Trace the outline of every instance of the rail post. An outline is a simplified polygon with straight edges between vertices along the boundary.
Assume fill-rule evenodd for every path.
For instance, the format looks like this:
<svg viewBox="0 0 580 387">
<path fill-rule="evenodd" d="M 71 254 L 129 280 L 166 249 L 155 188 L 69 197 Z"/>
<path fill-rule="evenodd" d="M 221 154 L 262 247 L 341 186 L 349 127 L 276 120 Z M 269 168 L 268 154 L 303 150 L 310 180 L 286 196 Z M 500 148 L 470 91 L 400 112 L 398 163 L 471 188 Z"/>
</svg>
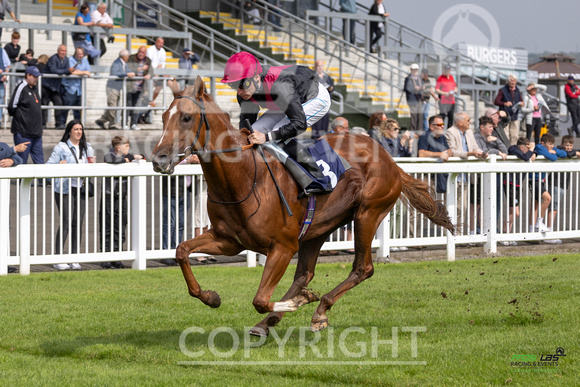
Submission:
<svg viewBox="0 0 580 387">
<path fill-rule="evenodd" d="M 483 173 L 483 197 L 481 202 L 483 219 L 483 232 L 487 235 L 487 239 L 484 245 L 484 254 L 493 254 L 497 252 L 497 227 L 502 226 L 497 224 L 497 172 Z M 493 166 L 496 162 L 497 155 L 491 154 L 488 162 Z"/>
<path fill-rule="evenodd" d="M 390 228 L 390 212 L 383 220 L 379 226 L 377 231 L 377 235 L 379 240 L 379 247 L 376 256 L 377 260 L 387 258 L 390 254 L 390 236 L 389 232 Z"/>
<path fill-rule="evenodd" d="M 31 236 L 30 229 L 30 216 L 31 212 L 30 205 L 30 193 L 33 180 L 32 178 L 23 178 L 21 183 L 20 192 L 20 203 L 19 207 L 20 211 L 20 238 L 19 242 L 20 260 L 20 275 L 30 275 L 30 240 Z"/>
<path fill-rule="evenodd" d="M 249 250 L 246 251 L 247 267 L 252 268 L 257 266 L 257 256 L 256 252 Z"/>
<path fill-rule="evenodd" d="M 452 223 L 457 226 L 457 192 L 456 194 L 457 186 L 457 173 L 450 173 L 447 184 L 447 188 L 446 205 L 448 213 Z M 447 261 L 455 261 L 455 236 L 447 229 Z"/>
<path fill-rule="evenodd" d="M 6 275 L 8 272 L 8 264 L 7 262 L 10 255 L 9 245 L 10 227 L 10 185 L 10 179 L 0 179 L 0 247 L 0 275 Z"/>
<path fill-rule="evenodd" d="M 135 250 L 135 259 L 132 265 L 132 269 L 142 270 L 146 270 L 146 224 L 148 223 L 147 214 L 146 191 L 146 176 L 134 176 L 132 179 L 132 203 L 133 207 L 131 213 L 132 248 Z M 139 164 L 144 163 L 144 161 L 140 161 Z"/>
</svg>

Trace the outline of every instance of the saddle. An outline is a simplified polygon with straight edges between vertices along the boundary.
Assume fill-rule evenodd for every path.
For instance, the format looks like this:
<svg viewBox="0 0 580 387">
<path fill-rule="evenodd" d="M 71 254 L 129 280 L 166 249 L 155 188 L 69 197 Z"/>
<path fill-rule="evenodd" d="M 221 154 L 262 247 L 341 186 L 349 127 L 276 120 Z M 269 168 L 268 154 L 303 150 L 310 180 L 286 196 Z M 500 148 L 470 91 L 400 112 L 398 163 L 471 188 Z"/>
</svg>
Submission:
<svg viewBox="0 0 580 387">
<path fill-rule="evenodd" d="M 286 142 L 281 143 L 282 147 L 275 152 L 270 152 L 284 164 L 287 169 L 299 184 L 302 189 L 299 195 L 299 198 L 312 195 L 327 194 L 333 191 L 343 173 L 347 170 L 351 168 L 350 164 L 342 157 L 335 152 L 325 139 L 319 139 L 313 144 L 311 140 L 299 141 L 294 138 Z M 285 151 L 287 158 L 280 157 L 279 150 Z M 270 144 L 265 149 L 272 150 L 271 146 L 280 146 L 276 144 Z"/>
</svg>

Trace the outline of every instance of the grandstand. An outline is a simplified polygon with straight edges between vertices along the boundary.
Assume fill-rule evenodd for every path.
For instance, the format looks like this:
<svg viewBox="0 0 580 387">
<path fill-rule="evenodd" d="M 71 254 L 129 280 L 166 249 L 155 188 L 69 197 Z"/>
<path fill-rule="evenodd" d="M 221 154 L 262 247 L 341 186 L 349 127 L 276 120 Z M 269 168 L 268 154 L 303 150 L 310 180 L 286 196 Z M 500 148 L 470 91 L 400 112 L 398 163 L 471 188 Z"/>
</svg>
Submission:
<svg viewBox="0 0 580 387">
<path fill-rule="evenodd" d="M 401 65 L 391 58 L 384 63 L 368 60 L 363 68 L 359 65 L 360 55 L 353 53 L 343 61 L 337 62 L 335 53 L 311 48 L 328 46 L 328 38 L 319 33 L 308 31 L 308 25 L 297 24 L 295 19 L 284 17 L 284 28 L 275 32 L 268 23 L 257 26 L 244 24 L 230 12 L 200 11 L 188 14 L 192 18 L 204 24 L 205 30 L 224 33 L 229 38 L 230 52 L 220 47 L 215 50 L 223 55 L 218 58 L 207 50 L 211 44 L 198 45 L 199 32 L 190 25 L 189 30 L 193 35 L 194 50 L 202 56 L 201 69 L 221 70 L 226 57 L 234 51 L 236 42 L 255 49 L 264 57 L 274 62 L 288 64 L 300 64 L 313 67 L 315 59 L 322 59 L 328 64 L 327 71 L 335 80 L 337 92 L 343 96 L 340 106 L 333 111 L 348 116 L 356 124 L 366 126 L 366 118 L 374 111 L 384 110 L 401 119 L 404 126 L 409 110 L 401 92 L 402 81 L 408 70 L 408 65 Z M 140 37 L 133 37 L 128 45 L 126 35 L 115 34 L 115 42 L 107 44 L 107 52 L 101 59 L 99 67 L 103 69 L 116 59 L 118 51 L 128 47 L 133 54 L 140 45 L 150 45 L 153 41 Z M 36 4 L 31 0 L 23 0 L 21 4 L 22 22 L 47 23 L 47 6 L 45 0 Z M 52 25 L 71 25 L 74 21 L 75 9 L 72 0 L 58 0 L 52 3 Z M 41 54 L 53 55 L 62 40 L 61 34 L 52 32 L 50 38 L 42 31 L 36 31 L 34 38 L 35 57 Z M 236 122 L 238 114 L 234 91 L 217 83 L 214 92 L 218 103 Z M 153 1 L 159 11 L 160 29 L 182 29 L 176 22 L 187 17 L 172 9 L 164 9 L 160 2 Z M 90 85 L 87 89 L 87 106 L 102 106 L 104 100 L 106 79 L 90 80 Z M 167 68 L 176 70 L 179 50 L 187 43 L 182 41 L 168 43 Z M 85 123 L 89 129 L 94 127 L 94 121 L 103 112 L 99 110 L 87 110 Z M 145 125 L 143 129 L 160 129 L 161 115 L 159 110 L 154 116 L 153 125 Z M 476 108 L 469 95 L 463 95 L 465 109 L 472 114 Z M 29 34 L 23 33 L 20 45 L 25 50 L 29 45 Z M 130 17 L 129 9 L 125 9 L 125 23 L 128 27 L 133 23 Z M 332 37 L 335 44 L 345 44 L 335 32 Z M 368 73 L 379 73 L 383 79 L 368 78 Z M 3 45 L 7 42 L 11 29 L 5 29 Z M 72 40 L 68 39 L 69 55 L 73 52 Z M 164 104 L 169 104 L 171 98 L 167 97 Z M 213 58 L 213 63 L 208 63 L 209 58 Z M 206 81 L 209 86 L 210 79 L 206 77 Z"/>
</svg>

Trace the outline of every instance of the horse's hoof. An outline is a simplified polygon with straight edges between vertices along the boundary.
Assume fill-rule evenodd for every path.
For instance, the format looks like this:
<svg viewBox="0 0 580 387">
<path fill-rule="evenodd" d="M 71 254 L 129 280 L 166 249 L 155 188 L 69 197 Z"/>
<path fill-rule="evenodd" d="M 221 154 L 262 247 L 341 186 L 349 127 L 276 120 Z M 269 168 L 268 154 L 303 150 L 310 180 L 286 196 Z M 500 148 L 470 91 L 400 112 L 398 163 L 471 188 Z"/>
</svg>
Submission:
<svg viewBox="0 0 580 387">
<path fill-rule="evenodd" d="M 270 328 L 259 325 L 257 325 L 255 326 L 249 330 L 249 334 L 253 336 L 266 337 L 268 337 L 269 333 L 269 329 Z"/>
<path fill-rule="evenodd" d="M 214 291 L 209 290 L 204 292 L 204 293 L 209 295 L 208 299 L 206 300 L 202 300 L 204 303 L 212 308 L 219 308 L 221 305 L 221 299 L 218 293 Z"/>
<path fill-rule="evenodd" d="M 313 332 L 318 332 L 327 328 L 329 324 L 328 323 L 328 318 L 325 318 L 321 319 L 316 319 L 318 320 L 313 319 L 311 323 L 310 330 Z"/>
</svg>

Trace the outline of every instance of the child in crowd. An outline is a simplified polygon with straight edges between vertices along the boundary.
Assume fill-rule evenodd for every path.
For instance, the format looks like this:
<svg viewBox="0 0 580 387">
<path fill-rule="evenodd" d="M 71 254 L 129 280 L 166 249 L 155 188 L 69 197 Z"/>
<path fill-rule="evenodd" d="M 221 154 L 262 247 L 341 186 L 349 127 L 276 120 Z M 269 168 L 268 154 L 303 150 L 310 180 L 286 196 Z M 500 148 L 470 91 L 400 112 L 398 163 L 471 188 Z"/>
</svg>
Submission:
<svg viewBox="0 0 580 387">
<path fill-rule="evenodd" d="M 127 177 L 110 177 L 105 179 L 105 187 L 104 194 L 101 198 L 99 218 L 100 223 L 100 236 L 101 250 L 105 252 L 120 251 L 122 246 L 125 242 L 125 232 L 127 224 Z M 143 155 L 135 155 L 129 154 L 130 144 L 127 138 L 120 136 L 115 136 L 112 140 L 112 145 L 109 153 L 104 156 L 105 163 L 114 164 L 121 164 L 143 159 Z M 122 268 L 125 266 L 119 261 L 114 262 L 104 262 L 100 265 L 104 268 Z M 113 237 L 113 245 L 111 250 L 111 233 Z"/>
<path fill-rule="evenodd" d="M 548 189 L 552 195 L 553 207 L 552 216 L 548 217 L 547 224 L 551 232 L 553 228 L 553 223 L 560 205 L 563 201 L 565 192 L 569 186 L 571 178 L 571 172 L 567 172 L 563 173 L 554 173 L 550 174 L 550 178 L 548 180 Z M 574 143 L 574 137 L 567 135 L 562 138 L 561 143 L 557 148 L 560 151 L 566 152 L 568 158 L 580 157 L 580 151 L 573 149 Z M 553 239 L 545 242 L 552 243 L 560 243 L 561 241 L 557 239 Z"/>
<path fill-rule="evenodd" d="M 511 233 L 513 229 L 514 219 L 520 216 L 520 210 L 519 203 L 521 183 L 520 173 L 505 173 L 503 176 L 503 186 L 509 208 L 508 213 L 508 217 L 504 225 L 504 233 Z M 513 145 L 508 148 L 508 154 L 517 156 L 520 159 L 524 161 L 535 161 L 536 155 L 532 152 L 530 141 L 525 137 L 519 137 L 516 145 Z M 517 242 L 513 241 L 501 241 L 500 244 L 505 245 L 517 245 Z"/>
<path fill-rule="evenodd" d="M 4 49 L 6 52 L 11 63 L 13 63 L 17 62 L 20 53 L 21 47 L 19 43 L 21 37 L 19 32 L 14 31 L 11 36 L 11 42 L 6 44 L 4 47 Z M 10 65 L 10 63 L 9 63 L 4 65 Z"/>
<path fill-rule="evenodd" d="M 25 53 L 20 55 L 18 61 L 27 67 L 29 66 L 36 65 L 37 61 L 34 57 L 34 52 L 31 48 L 27 49 Z"/>
<path fill-rule="evenodd" d="M 530 214 L 534 217 L 530 219 L 530 232 L 534 232 L 534 227 L 533 220 L 537 218 L 535 225 L 535 231 L 544 232 L 552 231 L 549 227 L 544 224 L 543 217 L 551 202 L 551 195 L 547 190 L 545 185 L 546 181 L 546 173 L 534 173 L 535 186 L 532 180 L 530 180 L 530 188 L 535 187 L 533 191 L 534 203 L 534 211 Z M 536 155 L 540 155 L 551 161 L 555 161 L 559 158 L 567 157 L 569 155 L 566 152 L 559 149 L 554 149 L 555 138 L 551 133 L 545 133 L 540 140 L 540 144 L 536 145 L 534 152 Z M 537 199 L 541 196 L 542 201 L 540 207 L 540 212 L 538 215 L 538 206 Z M 559 243 L 556 241 L 551 240 L 547 243 Z"/>
</svg>

